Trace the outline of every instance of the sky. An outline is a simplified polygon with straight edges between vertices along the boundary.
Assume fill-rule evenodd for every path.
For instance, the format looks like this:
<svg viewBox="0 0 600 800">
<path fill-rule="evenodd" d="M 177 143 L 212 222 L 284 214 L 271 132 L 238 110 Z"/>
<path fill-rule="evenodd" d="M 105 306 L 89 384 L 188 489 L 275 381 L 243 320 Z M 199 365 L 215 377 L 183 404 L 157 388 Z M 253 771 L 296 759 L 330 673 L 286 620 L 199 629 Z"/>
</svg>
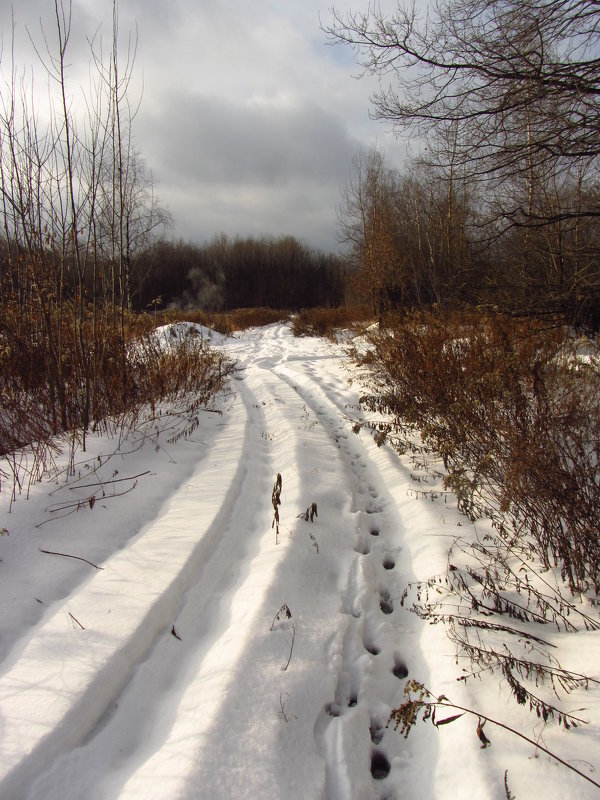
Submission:
<svg viewBox="0 0 600 800">
<path fill-rule="evenodd" d="M 355 77 L 360 73 L 350 48 L 329 45 L 321 27 L 330 21 L 331 0 L 168 0 L 119 0 L 119 36 L 124 64 L 129 38 L 137 40 L 131 97 L 142 101 L 134 124 L 135 144 L 153 177 L 159 202 L 172 214 L 171 237 L 201 243 L 222 232 L 232 236 L 293 235 L 312 247 L 333 251 L 339 247 L 337 216 L 341 188 L 350 175 L 355 154 L 376 145 L 384 151 L 389 167 L 400 167 L 406 148 L 383 125 L 369 118 L 369 98 L 376 86 L 373 79 Z M 14 15 L 15 62 L 25 67 L 35 59 L 26 31 L 39 46 L 43 43 L 40 20 L 46 31 L 53 31 L 54 0 L 0 0 L 4 71 L 11 46 L 11 11 Z M 86 81 L 90 56 L 86 36 L 111 40 L 112 0 L 73 0 L 68 79 L 76 102 L 78 81 Z M 341 0 L 335 4 L 338 11 L 366 9 L 367 0 Z M 396 8 L 395 0 L 382 1 L 383 10 Z"/>
</svg>

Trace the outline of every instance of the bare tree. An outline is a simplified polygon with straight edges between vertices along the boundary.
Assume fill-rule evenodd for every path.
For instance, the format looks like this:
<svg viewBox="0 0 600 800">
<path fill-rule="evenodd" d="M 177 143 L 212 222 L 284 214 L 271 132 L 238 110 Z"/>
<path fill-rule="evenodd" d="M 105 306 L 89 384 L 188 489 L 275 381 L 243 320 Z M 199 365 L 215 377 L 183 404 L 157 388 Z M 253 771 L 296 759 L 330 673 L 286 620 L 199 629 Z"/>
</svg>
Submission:
<svg viewBox="0 0 600 800">
<path fill-rule="evenodd" d="M 375 315 L 401 307 L 422 306 L 433 303 L 446 304 L 457 299 L 463 290 L 471 267 L 471 251 L 467 235 L 467 226 L 471 211 L 464 181 L 456 172 L 452 164 L 445 170 L 417 161 L 406 175 L 386 167 L 382 153 L 378 149 L 355 156 L 351 175 L 342 191 L 342 201 L 338 214 L 342 241 L 348 245 L 355 269 L 355 279 L 359 293 L 369 301 Z"/>
<path fill-rule="evenodd" d="M 495 285 L 502 295 L 520 303 L 523 311 L 546 308 L 567 314 L 576 323 L 587 317 L 591 329 L 600 323 L 600 302 L 595 299 L 600 281 L 596 227 L 600 222 L 600 196 L 596 189 L 600 167 L 600 7 L 595 0 L 434 0 L 425 12 L 418 13 L 414 5 L 399 5 L 393 14 L 385 13 L 373 2 L 365 12 L 341 14 L 332 9 L 332 23 L 325 29 L 331 42 L 352 45 L 365 72 L 379 77 L 380 87 L 372 99 L 374 117 L 391 123 L 396 135 L 417 136 L 422 143 L 421 162 L 438 173 L 447 187 L 445 243 L 449 269 L 454 271 L 459 257 L 454 235 L 461 227 L 454 224 L 457 178 L 477 198 L 478 210 L 469 221 L 471 238 L 488 247 L 488 258 L 495 252 L 505 268 L 488 273 L 488 289 Z"/>
<path fill-rule="evenodd" d="M 502 179 L 552 161 L 556 169 L 569 170 L 583 161 L 594 161 L 600 154 L 600 59 L 597 54 L 600 34 L 600 6 L 593 0 L 435 0 L 426 16 L 419 16 L 414 5 L 400 6 L 394 14 L 386 14 L 375 4 L 370 4 L 366 12 L 343 15 L 333 10 L 332 24 L 325 29 L 332 42 L 352 45 L 365 72 L 380 77 L 381 88 L 373 97 L 374 117 L 391 122 L 398 133 L 426 136 L 445 123 L 456 127 L 455 165 L 468 167 L 472 180 Z M 526 204 L 509 209 L 517 221 L 546 222 L 546 215 L 539 219 Z M 600 206 L 595 203 L 577 210 L 561 210 L 561 216 L 600 215 Z"/>
<path fill-rule="evenodd" d="M 354 159 L 352 172 L 342 191 L 342 200 L 338 213 L 342 243 L 348 244 L 356 272 L 355 279 L 360 293 L 368 300 L 374 314 L 380 315 L 396 304 L 394 294 L 400 289 L 401 255 L 396 244 L 396 173 L 385 165 L 383 153 L 376 148 L 368 152 L 357 154 Z"/>
<path fill-rule="evenodd" d="M 5 242 L 2 255 L 0 320 L 4 358 L 0 360 L 0 379 L 12 387 L 0 401 L 13 397 L 11 410 L 4 409 L 0 429 L 0 448 L 8 448 L 64 430 L 80 427 L 84 430 L 120 403 L 126 401 L 125 344 L 124 318 L 129 302 L 129 263 L 166 219 L 152 192 L 152 183 L 132 143 L 130 106 L 127 97 L 133 63 L 131 51 L 121 72 L 118 55 L 118 20 L 116 0 L 113 6 L 113 32 L 110 59 L 104 57 L 99 41 L 91 39 L 90 87 L 77 86 L 83 103 L 74 101 L 69 66 L 72 9 L 70 0 L 54 0 L 51 34 L 41 24 L 41 35 L 29 33 L 48 81 L 47 105 L 40 114 L 33 78 L 27 80 L 12 58 L 0 92 L 0 204 Z M 114 356 L 121 352 L 121 385 L 115 377 Z M 121 326 L 112 324 L 119 316 Z M 46 415 L 39 419 L 41 407 Z"/>
</svg>

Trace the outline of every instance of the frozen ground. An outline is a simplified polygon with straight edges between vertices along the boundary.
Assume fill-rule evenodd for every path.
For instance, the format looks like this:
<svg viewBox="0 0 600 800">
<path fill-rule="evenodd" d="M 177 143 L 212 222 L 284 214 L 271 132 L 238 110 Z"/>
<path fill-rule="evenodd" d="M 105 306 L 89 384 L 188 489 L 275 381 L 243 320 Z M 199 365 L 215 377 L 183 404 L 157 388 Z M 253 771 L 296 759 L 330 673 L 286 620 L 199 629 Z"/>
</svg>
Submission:
<svg viewBox="0 0 600 800">
<path fill-rule="evenodd" d="M 390 710 L 401 703 L 407 677 L 523 731 L 596 780 L 600 756 L 598 688 L 565 698 L 568 706 L 591 724 L 567 733 L 515 706 L 498 679 L 456 683 L 460 671 L 442 625 L 430 626 L 399 604 L 405 585 L 445 569 L 447 548 L 459 525 L 469 525 L 451 502 L 415 496 L 410 459 L 376 446 L 369 432 L 353 433 L 359 388 L 350 382 L 341 347 L 314 338 L 293 339 L 287 326 L 276 325 L 217 342 L 241 365 L 216 413 L 203 411 L 191 436 L 177 438 L 172 417 L 150 421 L 124 440 L 92 438 L 69 474 L 68 465 L 12 504 L 6 486 L 0 495 L 4 533 L 0 538 L 0 796 L 3 800 L 202 799 L 368 800 L 506 798 L 505 771 L 515 800 L 597 797 L 599 790 L 510 733 L 487 726 L 492 746 L 481 750 L 472 717 L 438 729 L 421 723 L 406 740 L 386 726 Z M 563 656 L 569 667 L 598 677 L 599 633 L 576 634 Z M 273 526 L 272 493 L 277 473 L 282 474 L 279 544 Z M 318 515 L 312 522 L 298 516 L 315 502 Z"/>
</svg>

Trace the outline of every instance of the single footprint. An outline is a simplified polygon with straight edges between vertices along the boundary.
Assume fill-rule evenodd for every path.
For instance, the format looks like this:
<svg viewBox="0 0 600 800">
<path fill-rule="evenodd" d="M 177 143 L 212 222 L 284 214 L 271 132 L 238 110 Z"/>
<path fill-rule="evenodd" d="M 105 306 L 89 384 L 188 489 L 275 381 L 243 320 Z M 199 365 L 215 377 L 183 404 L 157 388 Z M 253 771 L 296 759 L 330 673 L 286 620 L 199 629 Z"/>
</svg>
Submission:
<svg viewBox="0 0 600 800">
<path fill-rule="evenodd" d="M 371 740 L 374 745 L 378 745 L 382 741 L 385 731 L 384 726 L 380 724 L 377 720 L 372 719 L 370 725 L 369 731 Z"/>
<path fill-rule="evenodd" d="M 379 780 L 383 780 L 389 775 L 391 768 L 390 762 L 382 751 L 375 750 L 372 754 L 371 761 L 371 774 L 374 779 Z"/>
<path fill-rule="evenodd" d="M 367 652 L 374 656 L 378 655 L 381 651 L 379 647 L 378 647 L 369 640 L 365 639 L 364 643 L 364 647 Z"/>
<path fill-rule="evenodd" d="M 402 679 L 406 678 L 409 673 L 408 669 L 405 663 L 401 659 L 397 658 L 395 660 L 395 664 L 392 671 L 395 677 Z"/>
<path fill-rule="evenodd" d="M 390 596 L 388 592 L 380 592 L 380 608 L 383 613 L 388 615 L 393 612 L 393 604 L 391 600 Z"/>
<path fill-rule="evenodd" d="M 363 540 L 358 543 L 354 549 L 358 553 L 362 555 L 368 555 L 370 552 L 370 546 Z"/>
</svg>

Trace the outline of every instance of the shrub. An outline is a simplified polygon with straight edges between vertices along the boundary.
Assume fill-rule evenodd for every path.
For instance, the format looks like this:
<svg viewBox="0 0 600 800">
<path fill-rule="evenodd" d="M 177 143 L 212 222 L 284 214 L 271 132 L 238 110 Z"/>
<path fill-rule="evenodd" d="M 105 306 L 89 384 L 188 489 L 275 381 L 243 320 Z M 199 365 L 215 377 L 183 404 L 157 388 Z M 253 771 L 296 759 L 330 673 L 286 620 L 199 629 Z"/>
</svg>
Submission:
<svg viewBox="0 0 600 800">
<path fill-rule="evenodd" d="M 342 306 L 334 308 L 325 308 L 321 307 L 308 309 L 303 309 L 294 316 L 292 324 L 292 331 L 295 336 L 317 336 L 326 337 L 331 339 L 335 338 L 335 334 L 339 329 L 351 327 L 357 323 L 367 321 L 371 316 L 370 311 L 365 306 L 349 307 Z"/>
<path fill-rule="evenodd" d="M 30 482 L 43 473 L 58 447 L 54 437 L 66 432 L 72 433 L 72 447 L 79 443 L 85 450 L 86 432 L 109 426 L 132 426 L 144 407 L 185 398 L 192 419 L 198 407 L 205 405 L 223 386 L 232 366 L 223 357 L 197 340 L 184 341 L 177 349 L 165 350 L 151 333 L 157 321 L 148 315 L 125 314 L 121 325 L 112 327 L 109 313 L 95 317 L 87 313 L 77 340 L 67 314 L 58 315 L 47 325 L 53 337 L 60 340 L 60 357 L 40 333 L 38 321 L 21 318 L 13 324 L 14 316 L 4 314 L 0 340 L 0 455 L 7 458 L 0 480 L 12 479 L 13 491 L 21 487 L 23 464 L 14 454 L 20 449 L 31 446 L 32 460 L 27 468 Z"/>
<path fill-rule="evenodd" d="M 401 446 L 407 427 L 420 431 L 425 444 L 441 455 L 447 471 L 445 484 L 456 493 L 462 511 L 473 517 L 495 510 L 504 516 L 496 519 L 500 533 L 509 537 L 515 529 L 526 533 L 545 567 L 557 566 L 572 592 L 600 589 L 600 372 L 594 362 L 577 362 L 570 358 L 568 336 L 558 325 L 550 328 L 537 322 L 474 313 L 446 316 L 426 312 L 408 314 L 371 336 L 372 349 L 364 360 L 377 391 L 363 398 L 364 405 L 374 410 L 386 410 L 394 418 L 384 426 L 384 432 Z"/>
<path fill-rule="evenodd" d="M 464 664 L 460 680 L 495 673 L 502 676 L 517 703 L 525 705 L 545 722 L 553 718 L 566 728 L 585 722 L 554 704 L 559 693 L 587 687 L 596 680 L 561 667 L 544 632 L 533 629 L 550 624 L 559 631 L 600 630 L 600 620 L 575 598 L 567 599 L 565 585 L 573 595 L 586 592 L 597 605 L 600 586 L 600 377 L 597 361 L 577 359 L 561 326 L 546 327 L 537 322 L 471 313 L 445 315 L 419 312 L 386 321 L 388 326 L 370 335 L 371 347 L 361 360 L 375 389 L 361 401 L 375 415 L 370 424 L 380 445 L 386 438 L 401 451 L 411 450 L 417 466 L 433 471 L 431 450 L 444 460 L 443 483 L 457 496 L 460 509 L 474 521 L 478 516 L 489 516 L 495 529 L 480 536 L 476 527 L 453 539 L 445 572 L 407 586 L 401 603 L 432 623 L 443 622 L 456 650 L 457 664 Z"/>
<path fill-rule="evenodd" d="M 178 321 L 194 322 L 203 325 L 220 333 L 227 334 L 253 327 L 259 327 L 279 322 L 286 322 L 290 316 L 290 312 L 281 309 L 261 308 L 241 308 L 230 311 L 222 312 L 209 312 L 201 310 L 188 310 L 172 309 L 158 314 L 155 318 L 155 324 L 165 324 Z"/>
</svg>

